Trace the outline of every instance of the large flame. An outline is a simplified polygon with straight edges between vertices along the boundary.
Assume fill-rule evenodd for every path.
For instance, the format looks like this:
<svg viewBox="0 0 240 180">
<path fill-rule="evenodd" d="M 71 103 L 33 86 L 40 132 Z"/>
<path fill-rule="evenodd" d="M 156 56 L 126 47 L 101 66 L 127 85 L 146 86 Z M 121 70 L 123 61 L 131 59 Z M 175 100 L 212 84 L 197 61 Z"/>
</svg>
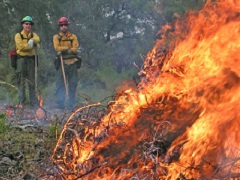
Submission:
<svg viewBox="0 0 240 180">
<path fill-rule="evenodd" d="M 201 12 L 189 12 L 184 20 L 179 19 L 174 25 L 165 26 L 161 32 L 162 39 L 158 41 L 152 51 L 148 55 L 144 63 L 144 69 L 139 73 L 145 75 L 138 86 L 137 90 L 131 88 L 119 94 L 106 116 L 102 118 L 100 123 L 84 128 L 84 132 L 80 135 L 74 130 L 70 128 L 70 124 L 66 124 L 53 155 L 53 160 L 58 167 L 61 176 L 67 179 L 155 179 L 198 179 L 235 178 L 240 177 L 240 135 L 238 131 L 240 127 L 239 115 L 240 81 L 240 3 L 236 0 L 226 0 L 212 1 L 208 0 Z M 75 134 L 72 142 L 67 143 L 63 148 L 62 139 L 69 132 Z M 56 153 L 62 150 L 64 153 Z"/>
</svg>

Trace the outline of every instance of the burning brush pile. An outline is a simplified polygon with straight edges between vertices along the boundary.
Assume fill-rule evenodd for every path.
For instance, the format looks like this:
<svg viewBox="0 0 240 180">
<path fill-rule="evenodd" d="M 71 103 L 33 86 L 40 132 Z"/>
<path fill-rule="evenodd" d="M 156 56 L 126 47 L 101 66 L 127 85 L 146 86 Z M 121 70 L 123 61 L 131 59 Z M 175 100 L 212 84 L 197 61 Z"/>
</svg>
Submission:
<svg viewBox="0 0 240 180">
<path fill-rule="evenodd" d="M 144 75 L 136 89 L 130 87 L 126 90 L 119 93 L 115 100 L 109 103 L 109 108 L 99 110 L 99 104 L 90 105 L 76 110 L 66 123 L 53 153 L 52 158 L 55 168 L 51 170 L 52 175 L 47 174 L 47 179 L 135 179 L 227 179 L 240 178 L 240 135 L 238 131 L 240 127 L 240 105 L 239 101 L 240 97 L 240 3 L 235 0 L 226 0 L 212 1 L 208 0 L 201 12 L 188 12 L 186 19 L 178 19 L 174 25 L 165 26 L 160 33 L 162 38 L 156 42 L 155 46 L 145 59 L 144 69 L 138 73 Z M 73 116 L 82 110 L 87 111 L 86 115 L 79 117 L 77 121 Z"/>
</svg>

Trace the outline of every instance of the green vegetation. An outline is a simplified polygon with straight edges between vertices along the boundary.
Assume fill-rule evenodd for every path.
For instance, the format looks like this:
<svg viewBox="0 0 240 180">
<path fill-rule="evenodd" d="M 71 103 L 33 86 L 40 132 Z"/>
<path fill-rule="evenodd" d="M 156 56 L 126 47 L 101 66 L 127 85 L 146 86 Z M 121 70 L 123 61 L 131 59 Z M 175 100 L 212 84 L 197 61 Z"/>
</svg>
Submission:
<svg viewBox="0 0 240 180">
<path fill-rule="evenodd" d="M 21 126 L 17 126 L 11 127 L 8 125 L 6 125 L 6 115 L 1 113 L 0 118 L 0 161 L 4 159 L 8 159 L 8 165 L 11 165 L 11 171 L 9 171 L 9 167 L 1 165 L 0 177 L 8 177 L 8 175 L 15 177 L 20 174 L 24 174 L 28 172 L 35 174 L 39 174 L 44 173 L 45 169 L 42 169 L 42 161 L 45 165 L 48 162 L 56 143 L 56 131 L 59 136 L 60 131 L 56 121 L 51 125 L 50 125 L 45 129 L 28 126 L 24 128 Z"/>
<path fill-rule="evenodd" d="M 10 128 L 7 124 L 6 126 L 6 114 L 0 114 L 0 136 L 4 136 L 5 133 L 10 130 Z"/>
</svg>

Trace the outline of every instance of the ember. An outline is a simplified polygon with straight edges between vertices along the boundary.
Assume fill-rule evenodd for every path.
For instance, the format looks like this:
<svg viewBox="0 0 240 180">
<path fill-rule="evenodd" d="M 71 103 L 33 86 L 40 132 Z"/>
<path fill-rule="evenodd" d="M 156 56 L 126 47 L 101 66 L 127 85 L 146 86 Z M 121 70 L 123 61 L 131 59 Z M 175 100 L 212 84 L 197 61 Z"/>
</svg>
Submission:
<svg viewBox="0 0 240 180">
<path fill-rule="evenodd" d="M 47 117 L 46 112 L 43 108 L 39 107 L 35 108 L 25 107 L 24 108 L 22 107 L 6 106 L 5 110 L 6 116 L 7 114 L 7 118 L 10 122 L 12 120 L 16 120 L 16 119 L 20 121 L 23 120 L 28 120 L 35 121 L 40 120 L 42 119 L 47 120 Z"/>
<path fill-rule="evenodd" d="M 240 50 L 240 4 L 235 0 L 223 0 L 213 1 L 209 0 L 200 12 L 189 12 L 185 20 L 178 19 L 174 27 L 174 31 L 168 32 L 173 27 L 167 26 L 160 32 L 162 39 L 158 41 L 152 51 L 148 55 L 144 63 L 144 69 L 139 73 L 145 75 L 139 84 L 137 91 L 131 88 L 119 94 L 109 108 L 101 110 L 105 115 L 101 119 L 96 115 L 91 117 L 88 110 L 85 117 L 79 117 L 77 121 L 70 117 L 65 125 L 52 157 L 53 162 L 56 166 L 54 172 L 57 179 L 169 179 L 223 179 L 240 178 L 240 136 L 238 132 L 240 125 L 239 116 L 240 80 L 239 76 Z M 78 109 L 77 112 L 98 106 L 99 104 Z"/>
<path fill-rule="evenodd" d="M 46 111 L 42 108 L 43 102 L 43 100 L 41 96 L 38 96 L 39 104 L 39 106 L 33 107 L 27 106 L 25 107 L 21 104 L 20 104 L 17 106 L 6 105 L 5 109 L 5 113 L 6 113 L 8 119 L 28 120 L 33 120 L 33 121 L 37 120 L 41 120 L 42 119 L 47 120 L 47 118 Z"/>
</svg>

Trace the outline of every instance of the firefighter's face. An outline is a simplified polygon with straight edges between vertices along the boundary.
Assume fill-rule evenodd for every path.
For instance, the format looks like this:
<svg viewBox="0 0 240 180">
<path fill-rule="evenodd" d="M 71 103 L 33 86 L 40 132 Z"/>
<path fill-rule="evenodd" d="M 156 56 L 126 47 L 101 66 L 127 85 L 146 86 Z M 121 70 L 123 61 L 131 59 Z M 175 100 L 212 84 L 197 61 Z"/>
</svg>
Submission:
<svg viewBox="0 0 240 180">
<path fill-rule="evenodd" d="M 66 33 L 68 29 L 68 25 L 67 24 L 64 24 L 60 25 L 60 30 L 61 32 Z"/>
<path fill-rule="evenodd" d="M 23 23 L 23 30 L 27 32 L 30 32 L 32 28 L 32 26 L 31 22 L 27 22 Z"/>
</svg>

